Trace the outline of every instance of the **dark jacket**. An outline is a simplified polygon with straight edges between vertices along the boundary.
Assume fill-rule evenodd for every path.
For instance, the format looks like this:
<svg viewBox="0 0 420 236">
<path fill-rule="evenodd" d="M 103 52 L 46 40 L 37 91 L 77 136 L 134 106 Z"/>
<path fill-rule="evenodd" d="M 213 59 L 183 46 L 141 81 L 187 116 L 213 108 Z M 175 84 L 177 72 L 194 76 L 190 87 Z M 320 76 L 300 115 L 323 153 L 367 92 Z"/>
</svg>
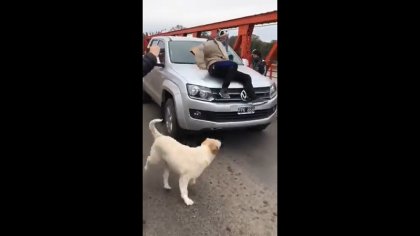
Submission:
<svg viewBox="0 0 420 236">
<path fill-rule="evenodd" d="M 157 61 L 156 57 L 151 53 L 147 53 L 147 54 L 143 56 L 143 77 L 149 73 L 153 68 L 156 65 Z"/>
<path fill-rule="evenodd" d="M 265 74 L 266 66 L 265 62 L 260 58 L 258 57 L 253 60 L 253 69 L 259 72 L 259 73 L 264 75 Z"/>
</svg>

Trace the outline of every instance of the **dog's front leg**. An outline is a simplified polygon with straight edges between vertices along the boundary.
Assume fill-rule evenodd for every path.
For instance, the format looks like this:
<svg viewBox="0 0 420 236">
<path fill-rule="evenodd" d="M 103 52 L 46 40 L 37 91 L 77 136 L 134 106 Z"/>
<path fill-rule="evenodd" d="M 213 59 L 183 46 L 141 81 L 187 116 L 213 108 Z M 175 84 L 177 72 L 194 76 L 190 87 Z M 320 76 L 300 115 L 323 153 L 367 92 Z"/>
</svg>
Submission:
<svg viewBox="0 0 420 236">
<path fill-rule="evenodd" d="M 181 175 L 180 179 L 179 180 L 179 185 L 182 199 L 183 199 L 186 205 L 192 205 L 194 203 L 188 196 L 188 189 L 189 177 Z"/>
<path fill-rule="evenodd" d="M 169 185 L 168 181 L 169 175 L 169 171 L 168 167 L 165 167 L 163 175 L 164 188 L 169 190 L 170 189 L 172 188 Z"/>
<path fill-rule="evenodd" d="M 148 169 L 148 165 L 150 156 L 148 156 L 146 160 L 146 165 L 145 163 L 144 170 L 147 171 Z"/>
</svg>

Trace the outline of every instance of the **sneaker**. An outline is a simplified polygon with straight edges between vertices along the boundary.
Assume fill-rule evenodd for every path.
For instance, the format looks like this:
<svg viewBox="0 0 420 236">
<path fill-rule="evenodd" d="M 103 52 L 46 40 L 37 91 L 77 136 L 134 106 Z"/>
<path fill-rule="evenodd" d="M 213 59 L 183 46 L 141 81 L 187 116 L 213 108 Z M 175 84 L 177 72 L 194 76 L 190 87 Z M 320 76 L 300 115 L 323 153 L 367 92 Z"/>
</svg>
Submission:
<svg viewBox="0 0 420 236">
<path fill-rule="evenodd" d="M 229 99 L 230 97 L 227 91 L 227 89 L 221 89 L 221 91 L 219 93 L 220 96 L 225 99 Z"/>
</svg>

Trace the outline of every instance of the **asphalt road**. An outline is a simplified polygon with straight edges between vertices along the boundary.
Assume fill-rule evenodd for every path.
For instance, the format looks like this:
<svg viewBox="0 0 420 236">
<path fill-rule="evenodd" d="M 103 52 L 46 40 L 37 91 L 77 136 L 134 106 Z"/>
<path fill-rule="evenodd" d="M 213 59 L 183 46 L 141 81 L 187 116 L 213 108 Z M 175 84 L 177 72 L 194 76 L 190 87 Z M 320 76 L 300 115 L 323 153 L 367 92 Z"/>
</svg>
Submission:
<svg viewBox="0 0 420 236">
<path fill-rule="evenodd" d="M 218 155 L 212 163 L 197 180 L 197 184 L 189 187 L 189 196 L 195 203 L 191 206 L 186 206 L 180 196 L 178 185 L 178 177 L 171 172 L 169 180 L 172 190 L 168 191 L 163 188 L 163 165 L 152 166 L 147 172 L 143 172 L 143 235 L 154 236 L 176 235 L 181 236 L 218 235 L 277 235 L 277 119 L 267 129 L 261 132 L 255 132 L 243 130 L 213 132 L 191 137 L 197 141 L 189 143 L 193 147 L 207 136 L 217 138 L 222 141 L 222 147 Z M 149 121 L 155 118 L 161 118 L 159 107 L 153 103 L 143 104 L 143 167 L 153 141 L 148 126 Z M 157 126 L 160 131 L 164 132 L 164 127 L 159 124 Z"/>
</svg>

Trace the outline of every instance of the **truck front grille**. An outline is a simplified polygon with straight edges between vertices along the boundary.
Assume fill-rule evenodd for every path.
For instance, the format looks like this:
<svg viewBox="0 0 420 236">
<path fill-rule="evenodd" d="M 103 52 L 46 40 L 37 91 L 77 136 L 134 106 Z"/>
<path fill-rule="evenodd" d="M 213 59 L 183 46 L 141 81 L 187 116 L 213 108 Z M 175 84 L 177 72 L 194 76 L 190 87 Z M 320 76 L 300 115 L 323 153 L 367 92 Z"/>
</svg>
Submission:
<svg viewBox="0 0 420 236">
<path fill-rule="evenodd" d="M 219 89 L 212 88 L 211 91 L 215 99 L 212 102 L 226 103 L 231 102 L 240 102 L 247 103 L 241 99 L 240 94 L 242 90 L 245 90 L 242 88 L 238 88 L 228 89 L 228 92 L 230 96 L 230 99 L 223 99 L 219 94 L 219 93 L 221 89 L 217 88 Z M 258 98 L 262 98 L 266 100 L 270 100 L 270 87 L 262 87 L 260 88 L 254 88 L 255 93 L 257 97 Z"/>
</svg>

